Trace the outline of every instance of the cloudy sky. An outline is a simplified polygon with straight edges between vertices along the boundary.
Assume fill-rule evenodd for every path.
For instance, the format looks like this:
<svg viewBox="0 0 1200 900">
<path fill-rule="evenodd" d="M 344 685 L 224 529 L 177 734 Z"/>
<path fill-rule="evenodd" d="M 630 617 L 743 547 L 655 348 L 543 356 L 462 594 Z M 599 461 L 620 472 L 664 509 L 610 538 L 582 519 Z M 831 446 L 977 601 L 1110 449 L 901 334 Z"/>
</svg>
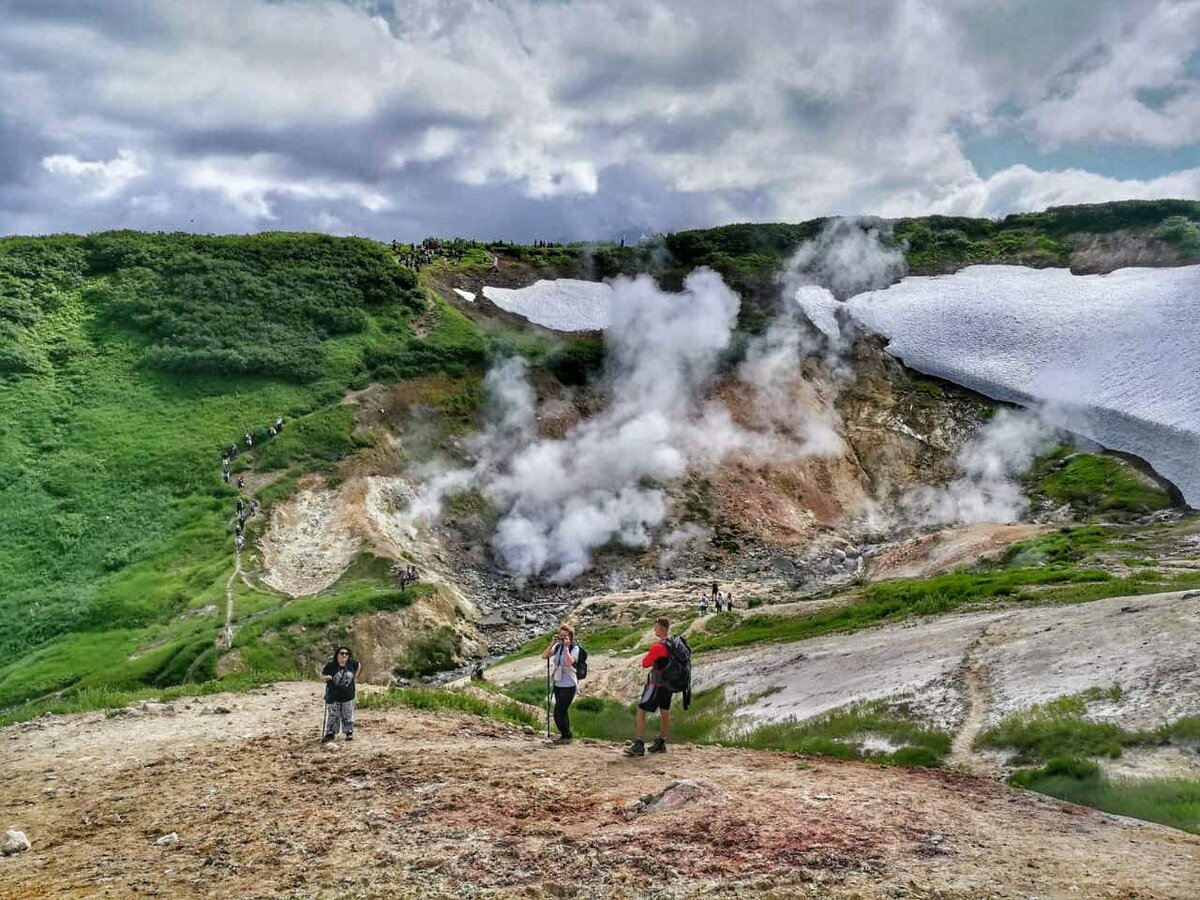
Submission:
<svg viewBox="0 0 1200 900">
<path fill-rule="evenodd" d="M 603 238 L 742 221 L 799 220 L 825 214 L 1002 213 L 1124 197 L 1200 197 L 1200 0 L 430 0 L 0 0 L 0 233 L 84 232 L 119 227 L 219 232 L 296 229 L 415 239 L 431 234 L 529 240 Z"/>
</svg>

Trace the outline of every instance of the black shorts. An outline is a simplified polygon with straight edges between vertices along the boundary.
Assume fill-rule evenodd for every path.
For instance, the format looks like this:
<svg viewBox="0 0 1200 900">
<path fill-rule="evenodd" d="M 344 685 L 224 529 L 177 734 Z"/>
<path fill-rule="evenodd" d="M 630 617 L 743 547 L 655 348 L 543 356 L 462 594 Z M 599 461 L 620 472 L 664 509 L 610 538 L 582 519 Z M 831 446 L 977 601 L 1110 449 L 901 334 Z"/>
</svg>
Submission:
<svg viewBox="0 0 1200 900">
<path fill-rule="evenodd" d="M 658 710 L 669 710 L 671 706 L 672 693 L 664 687 L 647 684 L 644 688 L 637 706 L 647 712 L 654 712 Z"/>
</svg>

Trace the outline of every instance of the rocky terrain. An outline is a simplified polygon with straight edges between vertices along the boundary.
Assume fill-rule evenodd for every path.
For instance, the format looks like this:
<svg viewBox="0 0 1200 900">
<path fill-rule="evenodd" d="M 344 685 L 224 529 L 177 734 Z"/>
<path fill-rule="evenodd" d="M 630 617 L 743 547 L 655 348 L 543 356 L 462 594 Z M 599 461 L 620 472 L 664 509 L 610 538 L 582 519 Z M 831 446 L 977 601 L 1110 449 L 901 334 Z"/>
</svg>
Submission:
<svg viewBox="0 0 1200 900">
<path fill-rule="evenodd" d="M 0 824 L 25 831 L 32 849 L 0 859 L 0 897 L 209 897 L 214 898 L 571 897 L 1031 898 L 1187 900 L 1200 880 L 1200 838 L 1161 827 L 1123 820 L 958 773 L 873 766 L 719 747 L 672 746 L 666 756 L 626 759 L 615 745 L 588 741 L 553 749 L 536 733 L 470 716 L 402 710 L 361 712 L 357 739 L 330 752 L 317 743 L 320 707 L 315 685 L 283 684 L 243 694 L 29 722 L 0 731 L 7 775 L 0 787 Z"/>
</svg>

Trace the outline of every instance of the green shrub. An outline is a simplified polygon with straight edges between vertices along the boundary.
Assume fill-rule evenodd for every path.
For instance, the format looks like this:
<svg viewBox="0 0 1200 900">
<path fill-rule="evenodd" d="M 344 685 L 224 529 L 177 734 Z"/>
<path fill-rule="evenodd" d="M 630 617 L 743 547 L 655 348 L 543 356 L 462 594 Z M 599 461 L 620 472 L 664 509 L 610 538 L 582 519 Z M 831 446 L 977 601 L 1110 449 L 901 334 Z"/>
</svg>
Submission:
<svg viewBox="0 0 1200 900">
<path fill-rule="evenodd" d="M 254 465 L 260 471 L 285 468 L 298 463 L 329 462 L 342 458 L 357 447 L 352 432 L 356 423 L 356 408 L 348 404 L 339 404 L 286 422 L 283 430 L 273 439 L 255 438 Z"/>
<path fill-rule="evenodd" d="M 1074 757 L 1058 757 L 1051 760 L 1042 768 L 1021 770 L 1013 773 L 1009 779 L 1012 784 L 1062 799 L 1115 814 L 1156 822 L 1194 833 L 1200 833 L 1200 781 L 1180 779 L 1110 779 L 1091 761 Z"/>
<path fill-rule="evenodd" d="M 387 709 L 399 706 L 421 710 L 462 712 L 515 725 L 537 727 L 541 722 L 537 714 L 520 704 L 498 698 L 492 701 L 456 691 L 407 687 L 390 689 L 385 692 L 360 695 L 359 706 L 366 709 Z"/>
<path fill-rule="evenodd" d="M 442 626 L 433 633 L 415 638 L 410 641 L 404 655 L 395 668 L 395 674 L 401 677 L 413 677 L 430 675 L 452 668 L 456 663 L 461 647 L 461 637 L 452 629 L 447 626 Z"/>
<path fill-rule="evenodd" d="M 1161 743 L 1163 736 L 1153 732 L 1130 732 L 1111 722 L 1096 722 L 1086 718 L 1088 700 L 1110 699 L 1111 694 L 1095 693 L 1064 697 L 1012 715 L 981 733 L 976 741 L 976 746 L 1015 750 L 1020 761 L 1043 761 L 1062 756 L 1096 756 L 1119 757 L 1126 746 Z"/>
</svg>

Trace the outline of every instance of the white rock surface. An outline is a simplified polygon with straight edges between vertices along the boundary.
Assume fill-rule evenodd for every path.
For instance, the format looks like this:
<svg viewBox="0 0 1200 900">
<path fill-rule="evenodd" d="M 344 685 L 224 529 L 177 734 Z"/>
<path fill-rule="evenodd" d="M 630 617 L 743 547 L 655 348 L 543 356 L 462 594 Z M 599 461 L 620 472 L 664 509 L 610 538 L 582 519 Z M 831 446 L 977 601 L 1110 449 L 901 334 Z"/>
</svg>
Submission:
<svg viewBox="0 0 1200 900">
<path fill-rule="evenodd" d="M 176 832 L 171 832 L 163 835 L 155 841 L 155 846 L 168 846 L 176 844 L 180 841 Z"/>
<path fill-rule="evenodd" d="M 1028 405 L 1043 403 L 1045 418 L 1110 448 L 1140 455 L 1180 489 L 1190 504 L 1200 505 L 1200 266 L 1156 269 L 1130 268 L 1103 275 L 1076 276 L 1064 269 L 1035 269 L 1013 266 L 973 266 L 949 276 L 910 277 L 885 290 L 865 293 L 848 301 L 849 314 L 863 326 L 890 339 L 889 351 L 917 370 L 953 381 L 994 398 Z M 814 310 L 818 327 L 828 328 L 832 316 L 823 303 Z"/>
<path fill-rule="evenodd" d="M 554 330 L 567 331 L 603 330 L 610 325 L 613 289 L 607 283 L 567 279 L 541 280 L 526 288 L 514 289 L 485 286 L 482 291 L 483 295 L 500 308 L 525 318 L 534 323 Z"/>
<path fill-rule="evenodd" d="M 0 840 L 0 854 L 5 855 L 9 855 L 29 850 L 31 845 L 29 840 L 24 832 L 16 829 L 11 829 L 6 831 L 2 840 Z"/>
<path fill-rule="evenodd" d="M 468 302 L 475 302 L 476 294 L 472 292 L 459 288 L 453 288 L 454 292 L 461 298 Z"/>
</svg>

